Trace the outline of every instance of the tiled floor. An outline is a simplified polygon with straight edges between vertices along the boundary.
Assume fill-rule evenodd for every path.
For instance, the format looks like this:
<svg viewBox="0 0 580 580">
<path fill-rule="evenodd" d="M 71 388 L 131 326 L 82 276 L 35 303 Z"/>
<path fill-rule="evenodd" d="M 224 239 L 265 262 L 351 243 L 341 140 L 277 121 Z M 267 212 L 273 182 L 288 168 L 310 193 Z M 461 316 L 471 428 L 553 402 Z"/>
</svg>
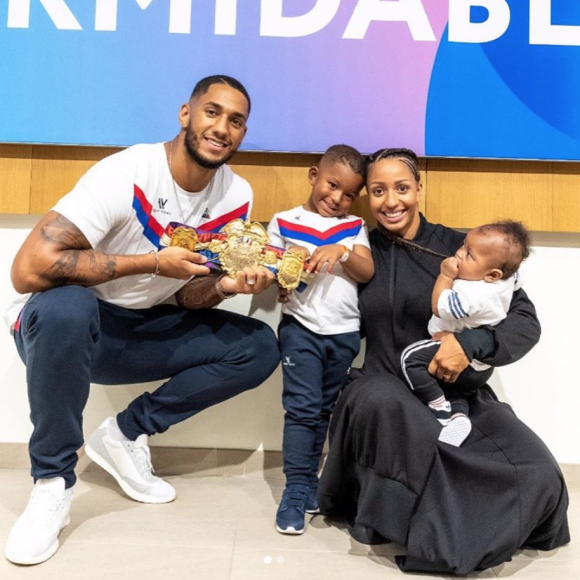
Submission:
<svg viewBox="0 0 580 580">
<path fill-rule="evenodd" d="M 85 580 L 102 579 L 227 580 L 331 579 L 442 578 L 446 576 L 405 575 L 398 570 L 393 557 L 402 550 L 393 544 L 371 548 L 354 541 L 343 528 L 332 525 L 320 516 L 312 519 L 304 535 L 291 537 L 278 534 L 274 529 L 273 516 L 284 485 L 277 468 L 266 469 L 266 479 L 246 467 L 252 460 L 233 472 L 217 468 L 184 472 L 168 478 L 178 491 L 178 499 L 174 503 L 157 506 L 140 504 L 127 499 L 108 475 L 98 470 L 85 470 L 76 485 L 71 524 L 61 533 L 61 548 L 52 559 L 39 566 L 17 567 L 0 557 L 0 579 Z M 580 548 L 575 542 L 568 546 L 546 553 L 527 551 L 517 554 L 511 563 L 470 576 L 476 578 L 501 578 L 567 580 L 580 577 Z M 4 546 L 10 527 L 25 505 L 31 487 L 26 469 L 0 469 L 0 546 Z M 580 487 L 570 489 L 572 506 L 569 515 L 573 539 L 580 535 Z"/>
</svg>

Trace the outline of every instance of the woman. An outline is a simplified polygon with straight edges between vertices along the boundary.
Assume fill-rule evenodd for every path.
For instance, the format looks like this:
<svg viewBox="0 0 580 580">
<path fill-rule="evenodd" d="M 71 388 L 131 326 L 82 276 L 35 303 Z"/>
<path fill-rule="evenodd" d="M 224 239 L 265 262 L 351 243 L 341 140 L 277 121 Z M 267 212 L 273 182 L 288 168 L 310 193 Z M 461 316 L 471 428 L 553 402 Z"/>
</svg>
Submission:
<svg viewBox="0 0 580 580">
<path fill-rule="evenodd" d="M 397 560 L 404 571 L 425 571 L 463 574 L 505 563 L 520 548 L 552 549 L 570 541 L 566 514 L 568 496 L 561 472 L 547 448 L 487 386 L 472 393 L 463 393 L 469 401 L 473 430 L 460 448 L 437 442 L 440 425 L 404 383 L 399 360 L 406 345 L 428 337 L 427 326 L 431 313 L 431 293 L 443 255 L 452 256 L 463 243 L 464 234 L 427 222 L 417 209 L 422 187 L 416 155 L 407 149 L 385 149 L 370 157 L 367 185 L 371 209 L 380 226 L 370 234 L 376 270 L 375 278 L 360 291 L 360 308 L 367 339 L 364 365 L 339 399 L 332 422 L 330 450 L 320 484 L 319 497 L 321 513 L 347 519 L 352 536 L 367 544 L 394 541 L 407 547 L 407 555 Z M 495 367 L 509 364 L 525 355 L 539 339 L 540 329 L 535 310 L 523 290 L 516 292 L 506 319 L 495 327 L 473 329 L 445 336 L 429 370 L 438 378 L 452 384 L 473 357 Z"/>
</svg>

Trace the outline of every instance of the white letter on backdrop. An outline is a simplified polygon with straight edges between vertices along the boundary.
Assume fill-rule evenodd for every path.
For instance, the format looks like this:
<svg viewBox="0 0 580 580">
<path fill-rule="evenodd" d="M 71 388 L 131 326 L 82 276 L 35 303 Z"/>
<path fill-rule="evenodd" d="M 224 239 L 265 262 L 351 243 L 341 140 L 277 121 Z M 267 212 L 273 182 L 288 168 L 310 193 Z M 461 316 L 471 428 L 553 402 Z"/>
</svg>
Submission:
<svg viewBox="0 0 580 580">
<path fill-rule="evenodd" d="M 379 0 L 359 0 L 344 34 L 342 38 L 363 39 L 371 21 L 388 21 L 407 22 L 414 40 L 421 41 L 435 41 L 436 39 L 421 0 L 400 0 L 396 2 L 391 0 L 387 1 Z"/>
<path fill-rule="evenodd" d="M 186 34 L 190 33 L 191 25 L 191 4 L 192 0 L 170 0 L 169 33 L 181 33 Z M 102 31 L 116 31 L 117 27 L 117 12 L 118 0 L 96 0 L 95 25 L 95 30 Z M 153 0 L 135 0 L 142 10 L 147 9 Z"/>
<path fill-rule="evenodd" d="M 260 36 L 288 37 L 297 37 L 310 35 L 316 33 L 329 24 L 336 14 L 340 4 L 340 0 L 317 0 L 316 5 L 307 13 L 301 16 L 287 17 L 282 16 L 283 0 L 262 0 L 261 9 Z"/>
<path fill-rule="evenodd" d="M 551 0 L 530 0 L 530 44 L 537 45 L 557 45 L 580 46 L 580 26 L 562 25 L 551 25 Z"/>
<path fill-rule="evenodd" d="M 476 1 L 464 0 L 449 0 L 449 16 L 448 37 L 450 42 L 477 43 L 483 43 L 495 40 L 504 34 L 510 24 L 510 9 L 505 0 L 480 0 Z M 487 8 L 489 15 L 486 21 L 479 23 L 471 23 L 470 18 L 470 10 L 473 5 Z"/>
<path fill-rule="evenodd" d="M 237 0 L 216 0 L 216 8 L 214 33 L 217 35 L 236 35 L 237 13 Z"/>
<path fill-rule="evenodd" d="M 58 30 L 82 30 L 81 26 L 69 8 L 63 0 L 39 0 Z M 30 4 L 30 0 L 9 0 L 8 13 L 8 28 L 29 28 Z"/>
<path fill-rule="evenodd" d="M 189 34 L 191 30 L 192 0 L 170 0 L 170 16 L 169 33 L 185 34 Z"/>
</svg>

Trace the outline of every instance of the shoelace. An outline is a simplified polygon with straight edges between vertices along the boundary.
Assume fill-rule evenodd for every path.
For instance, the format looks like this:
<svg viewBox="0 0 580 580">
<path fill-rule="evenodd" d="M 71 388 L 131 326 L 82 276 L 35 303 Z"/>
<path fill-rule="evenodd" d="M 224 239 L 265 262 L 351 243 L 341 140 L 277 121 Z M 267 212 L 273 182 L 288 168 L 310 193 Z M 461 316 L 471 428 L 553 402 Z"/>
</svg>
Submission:
<svg viewBox="0 0 580 580">
<path fill-rule="evenodd" d="M 50 491 L 35 489 L 31 496 L 30 500 L 27 506 L 25 520 L 28 523 L 43 523 L 47 524 L 51 522 L 65 504 L 65 497 L 60 498 Z"/>
<path fill-rule="evenodd" d="M 140 435 L 134 443 L 132 451 L 136 458 L 139 467 L 142 474 L 150 475 L 155 472 L 151 460 L 151 454 L 150 449 L 147 443 L 148 440 L 147 435 Z"/>
</svg>

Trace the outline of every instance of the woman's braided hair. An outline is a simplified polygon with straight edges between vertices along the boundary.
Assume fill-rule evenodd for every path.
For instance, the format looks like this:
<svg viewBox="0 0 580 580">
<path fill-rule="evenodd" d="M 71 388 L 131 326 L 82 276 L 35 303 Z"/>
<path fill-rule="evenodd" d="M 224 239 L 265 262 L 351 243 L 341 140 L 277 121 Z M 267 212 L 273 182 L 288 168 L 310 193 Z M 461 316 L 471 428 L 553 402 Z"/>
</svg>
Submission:
<svg viewBox="0 0 580 580">
<path fill-rule="evenodd" d="M 416 251 L 437 257 L 445 259 L 451 256 L 445 255 L 405 239 L 399 236 L 396 236 L 391 233 L 379 223 L 378 227 L 382 235 L 388 239 L 393 243 L 400 246 L 408 248 L 412 250 Z"/>
</svg>

